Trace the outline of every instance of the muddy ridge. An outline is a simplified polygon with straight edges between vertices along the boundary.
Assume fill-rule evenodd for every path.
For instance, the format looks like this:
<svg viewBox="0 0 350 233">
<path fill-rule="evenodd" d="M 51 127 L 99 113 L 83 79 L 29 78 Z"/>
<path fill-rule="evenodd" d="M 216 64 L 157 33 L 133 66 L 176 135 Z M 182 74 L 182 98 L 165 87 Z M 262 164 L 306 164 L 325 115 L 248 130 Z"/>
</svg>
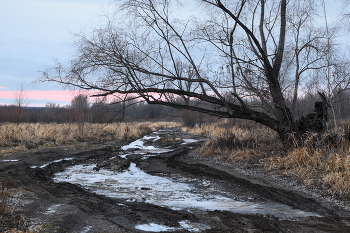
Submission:
<svg viewBox="0 0 350 233">
<path fill-rule="evenodd" d="M 339 207 L 315 199 L 305 193 L 276 185 L 272 182 L 259 182 L 259 178 L 246 176 L 234 168 L 203 159 L 194 151 L 206 138 L 180 134 L 175 128 L 156 132 L 141 139 L 122 145 L 117 142 L 83 150 L 76 150 L 64 148 L 54 148 L 37 151 L 31 151 L 3 156 L 0 160 L 0 178 L 14 180 L 18 192 L 13 200 L 27 221 L 27 227 L 34 229 L 38 224 L 48 232 L 350 232 L 350 212 Z M 0 221 L 0 229 L 6 229 L 5 223 Z"/>
</svg>

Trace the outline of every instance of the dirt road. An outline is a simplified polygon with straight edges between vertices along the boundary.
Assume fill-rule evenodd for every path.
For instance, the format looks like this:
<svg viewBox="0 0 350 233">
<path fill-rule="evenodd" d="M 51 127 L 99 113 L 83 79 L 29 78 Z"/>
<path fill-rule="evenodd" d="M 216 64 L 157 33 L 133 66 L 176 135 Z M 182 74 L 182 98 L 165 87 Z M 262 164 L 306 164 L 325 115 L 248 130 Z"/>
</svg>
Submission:
<svg viewBox="0 0 350 233">
<path fill-rule="evenodd" d="M 83 150 L 63 148 L 54 148 L 37 151 L 6 155 L 0 159 L 0 178 L 14 180 L 18 192 L 16 202 L 31 226 L 41 225 L 45 232 L 350 232 L 350 213 L 321 199 L 314 199 L 308 194 L 293 189 L 266 177 L 243 174 L 232 166 L 213 162 L 197 155 L 194 150 L 204 139 L 179 133 L 174 130 L 162 130 L 130 143 L 122 145 L 114 143 Z"/>
</svg>

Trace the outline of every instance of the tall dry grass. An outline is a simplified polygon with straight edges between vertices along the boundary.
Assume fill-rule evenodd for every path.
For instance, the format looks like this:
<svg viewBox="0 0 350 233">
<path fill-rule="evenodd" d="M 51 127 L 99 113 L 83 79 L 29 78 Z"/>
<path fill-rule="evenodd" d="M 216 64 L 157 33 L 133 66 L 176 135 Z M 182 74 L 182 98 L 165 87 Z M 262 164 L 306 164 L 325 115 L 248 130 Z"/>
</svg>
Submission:
<svg viewBox="0 0 350 233">
<path fill-rule="evenodd" d="M 330 193 L 346 197 L 350 197 L 350 122 L 344 122 L 338 125 L 342 126 L 324 134 L 310 134 L 304 137 L 304 144 L 296 148 L 287 150 L 279 141 L 278 135 L 266 127 L 253 125 L 242 127 L 230 124 L 226 121 L 214 124 L 198 126 L 193 128 L 183 128 L 184 132 L 191 134 L 207 136 L 209 140 L 199 148 L 198 152 L 204 156 L 209 156 L 215 160 L 222 160 L 235 163 L 238 162 L 245 162 L 249 164 L 255 163 L 259 164 L 269 172 L 285 176 L 291 176 L 297 178 L 306 185 L 322 185 L 328 188 Z"/>
<path fill-rule="evenodd" d="M 278 140 L 276 133 L 268 128 L 255 124 L 248 126 L 237 126 L 228 122 L 227 119 L 221 122 L 208 125 L 203 125 L 192 128 L 182 127 L 183 132 L 196 135 L 200 135 L 208 137 L 208 140 L 198 149 L 199 153 L 205 156 L 211 156 L 215 159 L 220 160 L 226 160 L 232 162 L 246 161 L 251 159 L 256 160 L 265 156 L 265 154 L 272 150 L 281 149 L 281 146 Z"/>
<path fill-rule="evenodd" d="M 349 197 L 350 193 L 350 152 L 349 131 L 342 129 L 338 129 L 338 130 L 321 135 L 312 134 L 307 137 L 305 145 L 290 151 L 284 156 L 270 157 L 267 164 L 270 171 L 280 171 L 282 174 L 297 177 L 307 185 L 324 185 L 330 189 L 328 189 L 330 193 L 339 195 L 345 197 Z"/>
<path fill-rule="evenodd" d="M 76 124 L 70 124 L 66 123 L 62 124 L 50 123 L 22 123 L 18 124 L 10 123 L 4 123 L 0 125 L 0 154 L 25 150 L 43 147 L 47 147 L 61 145 L 73 145 L 86 142 L 93 143 L 99 143 L 107 141 L 120 140 L 129 140 L 140 137 L 160 128 L 173 127 L 177 127 L 181 124 L 174 122 L 144 122 L 140 123 L 123 123 L 97 124 L 85 123 L 82 129 Z"/>
</svg>

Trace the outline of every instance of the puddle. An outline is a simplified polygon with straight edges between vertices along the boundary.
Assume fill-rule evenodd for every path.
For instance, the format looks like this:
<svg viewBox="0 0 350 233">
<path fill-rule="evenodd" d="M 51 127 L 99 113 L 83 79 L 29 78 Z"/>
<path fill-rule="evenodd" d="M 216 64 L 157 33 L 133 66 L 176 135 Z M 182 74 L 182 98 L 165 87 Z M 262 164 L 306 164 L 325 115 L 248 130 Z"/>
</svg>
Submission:
<svg viewBox="0 0 350 233">
<path fill-rule="evenodd" d="M 129 150 L 130 149 L 137 149 L 132 152 L 134 154 L 146 155 L 142 158 L 144 159 L 151 156 L 155 156 L 155 155 L 172 151 L 172 150 L 169 149 L 159 148 L 152 146 L 146 146 L 144 145 L 145 141 L 153 141 L 153 142 L 161 138 L 157 135 L 147 135 L 142 138 L 137 140 L 133 142 L 128 145 L 122 147 L 121 149 L 125 151 Z M 129 154 L 123 154 L 125 155 L 119 155 L 124 158 Z"/>
<path fill-rule="evenodd" d="M 153 223 L 147 224 L 138 225 L 135 227 L 136 229 L 148 232 L 165 232 L 181 230 L 186 230 L 192 232 L 200 232 L 211 228 L 201 223 L 191 223 L 190 221 L 184 220 L 186 221 L 180 221 L 179 224 L 182 227 L 170 227 Z"/>
<path fill-rule="evenodd" d="M 68 168 L 63 172 L 55 174 L 54 179 L 57 182 L 68 182 L 81 185 L 93 192 L 113 198 L 123 198 L 129 201 L 136 201 L 149 203 L 161 206 L 165 206 L 175 210 L 182 209 L 223 210 L 239 213 L 254 214 L 271 214 L 280 217 L 294 217 L 319 216 L 317 214 L 290 208 L 289 206 L 273 202 L 259 203 L 253 201 L 249 201 L 250 197 L 238 197 L 226 192 L 220 190 L 213 184 L 206 180 L 197 180 L 180 177 L 176 179 L 165 177 L 149 175 L 138 168 L 132 162 L 129 169 L 121 173 L 117 173 L 103 168 L 98 171 L 92 171 L 96 164 L 84 165 L 76 165 Z M 190 185 L 195 183 L 196 186 Z"/>
<path fill-rule="evenodd" d="M 97 164 L 83 164 L 77 165 L 67 168 L 64 172 L 56 173 L 53 179 L 57 182 L 67 182 L 81 185 L 92 192 L 114 198 L 121 198 L 131 202 L 143 202 L 170 208 L 174 210 L 187 210 L 189 211 L 197 209 L 214 211 L 215 210 L 228 211 L 245 214 L 261 214 L 265 215 L 269 214 L 283 218 L 313 216 L 319 216 L 318 214 L 294 209 L 288 206 L 270 201 L 264 202 L 256 202 L 253 197 L 245 196 L 237 196 L 234 194 L 220 190 L 220 187 L 204 179 L 193 179 L 178 175 L 171 177 L 165 177 L 160 174 L 156 176 L 147 174 L 136 166 L 136 164 L 131 163 L 130 167 L 126 170 L 120 173 L 105 169 L 101 169 L 97 171 L 92 170 Z M 160 133 L 156 133 L 144 137 L 122 147 L 125 153 L 117 156 L 125 157 L 131 153 L 140 155 L 142 159 L 162 153 L 172 151 L 169 149 L 159 148 L 144 145 L 145 141 L 155 141 L 160 139 Z M 139 225 L 139 227 L 156 229 L 158 226 L 160 231 L 171 231 L 167 227 L 155 224 Z M 183 139 L 185 144 L 199 141 L 194 139 Z M 186 229 L 186 222 L 182 222 L 181 228 Z M 46 167 L 49 164 L 45 164 L 40 167 Z"/>
</svg>

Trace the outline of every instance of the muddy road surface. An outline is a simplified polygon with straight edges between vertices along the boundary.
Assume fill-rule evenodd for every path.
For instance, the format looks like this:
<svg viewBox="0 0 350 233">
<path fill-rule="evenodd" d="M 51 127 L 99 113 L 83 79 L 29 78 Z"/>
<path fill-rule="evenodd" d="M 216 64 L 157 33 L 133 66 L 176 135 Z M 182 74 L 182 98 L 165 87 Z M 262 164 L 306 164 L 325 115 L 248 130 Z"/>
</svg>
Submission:
<svg viewBox="0 0 350 233">
<path fill-rule="evenodd" d="M 47 232 L 350 232 L 350 216 L 349 212 L 321 199 L 312 198 L 309 194 L 289 188 L 265 177 L 243 174 L 232 166 L 217 163 L 198 156 L 194 151 L 205 139 L 199 137 L 184 135 L 174 129 L 166 129 L 148 135 L 141 139 L 122 145 L 114 143 L 84 150 L 56 148 L 6 155 L 0 158 L 0 178 L 15 180 L 15 186 L 18 191 L 14 200 L 18 208 L 28 220 L 28 224 L 33 227 L 39 225 Z"/>
</svg>

